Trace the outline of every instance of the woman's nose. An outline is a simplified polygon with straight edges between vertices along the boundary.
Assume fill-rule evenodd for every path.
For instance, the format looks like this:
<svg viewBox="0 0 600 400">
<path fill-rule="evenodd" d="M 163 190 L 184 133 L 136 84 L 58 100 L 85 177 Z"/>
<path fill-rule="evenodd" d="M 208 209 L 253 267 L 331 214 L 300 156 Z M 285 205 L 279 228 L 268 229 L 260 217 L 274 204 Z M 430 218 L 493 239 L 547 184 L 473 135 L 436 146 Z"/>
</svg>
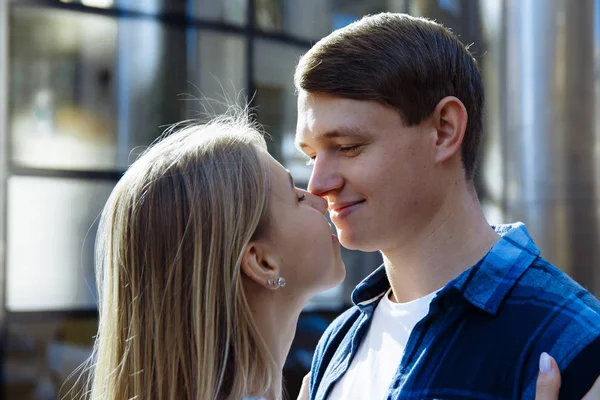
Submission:
<svg viewBox="0 0 600 400">
<path fill-rule="evenodd" d="M 311 206 L 312 206 L 316 209 L 323 214 L 326 214 L 328 206 L 327 200 L 319 196 L 307 192 L 306 195 L 309 196 L 311 202 Z"/>
</svg>

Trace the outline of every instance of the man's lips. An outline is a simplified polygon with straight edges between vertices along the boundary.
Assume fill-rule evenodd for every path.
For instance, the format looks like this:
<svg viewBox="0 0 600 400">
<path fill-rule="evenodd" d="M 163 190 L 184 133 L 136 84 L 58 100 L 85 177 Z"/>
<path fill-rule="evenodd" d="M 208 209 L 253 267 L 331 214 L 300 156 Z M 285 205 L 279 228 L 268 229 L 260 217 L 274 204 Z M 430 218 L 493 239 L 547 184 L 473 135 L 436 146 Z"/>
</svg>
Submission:
<svg viewBox="0 0 600 400">
<path fill-rule="evenodd" d="M 360 201 L 349 202 L 339 203 L 335 203 L 330 207 L 331 213 L 330 211 L 331 218 L 335 219 L 339 219 L 343 218 L 347 216 L 357 209 L 365 200 Z"/>
<path fill-rule="evenodd" d="M 353 206 L 353 205 L 362 203 L 365 200 L 361 200 L 359 201 L 348 202 L 338 203 L 334 203 L 329 207 L 331 211 L 335 212 L 339 212 L 344 209 Z"/>
</svg>

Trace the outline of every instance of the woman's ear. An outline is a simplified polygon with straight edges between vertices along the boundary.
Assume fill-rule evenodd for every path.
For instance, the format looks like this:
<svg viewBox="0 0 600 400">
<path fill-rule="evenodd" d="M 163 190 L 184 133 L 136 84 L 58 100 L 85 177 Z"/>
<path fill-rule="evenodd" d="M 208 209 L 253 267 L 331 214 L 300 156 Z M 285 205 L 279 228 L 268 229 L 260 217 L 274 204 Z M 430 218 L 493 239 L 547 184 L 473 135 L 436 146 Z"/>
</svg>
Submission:
<svg viewBox="0 0 600 400">
<path fill-rule="evenodd" d="M 460 100 L 453 96 L 449 96 L 442 99 L 435 108 L 433 114 L 433 121 L 437 132 L 435 158 L 437 162 L 444 162 L 456 154 L 461 152 L 461 148 L 467 124 L 468 118 L 467 112 L 464 106 Z"/>
<path fill-rule="evenodd" d="M 256 283 L 268 289 L 273 290 L 279 288 L 274 284 L 280 277 L 280 267 L 274 256 L 265 245 L 259 242 L 250 242 L 246 247 L 242 256 L 241 270 L 250 279 Z"/>
</svg>

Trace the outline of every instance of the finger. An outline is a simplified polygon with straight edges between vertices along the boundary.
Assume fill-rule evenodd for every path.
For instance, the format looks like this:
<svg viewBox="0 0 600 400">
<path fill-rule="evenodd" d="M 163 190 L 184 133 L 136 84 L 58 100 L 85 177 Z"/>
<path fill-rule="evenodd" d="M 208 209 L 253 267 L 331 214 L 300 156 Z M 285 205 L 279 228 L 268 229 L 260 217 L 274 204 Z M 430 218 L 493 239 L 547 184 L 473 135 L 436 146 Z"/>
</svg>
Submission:
<svg viewBox="0 0 600 400">
<path fill-rule="evenodd" d="M 309 400 L 309 393 L 310 375 L 310 371 L 303 379 L 302 384 L 299 395 L 297 399 L 298 400 Z"/>
<path fill-rule="evenodd" d="M 539 364 L 539 372 L 536 387 L 536 393 L 535 400 L 558 400 L 559 393 L 561 382 L 560 372 L 554 359 L 545 352 L 541 354 Z"/>
<path fill-rule="evenodd" d="M 584 397 L 582 400 L 596 400 L 600 399 L 600 378 L 599 376 L 590 390 Z"/>
</svg>

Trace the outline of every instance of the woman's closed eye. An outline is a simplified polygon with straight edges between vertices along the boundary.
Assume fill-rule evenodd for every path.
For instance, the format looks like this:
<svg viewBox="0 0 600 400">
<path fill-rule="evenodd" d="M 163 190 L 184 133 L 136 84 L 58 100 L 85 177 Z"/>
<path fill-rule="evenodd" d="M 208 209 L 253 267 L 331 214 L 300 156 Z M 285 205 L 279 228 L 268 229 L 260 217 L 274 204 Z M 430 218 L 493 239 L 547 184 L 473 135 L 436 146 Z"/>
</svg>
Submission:
<svg viewBox="0 0 600 400">
<path fill-rule="evenodd" d="M 298 198 L 298 202 L 302 202 L 302 201 L 306 200 L 306 195 L 307 194 L 303 193 L 299 195 Z"/>
</svg>

